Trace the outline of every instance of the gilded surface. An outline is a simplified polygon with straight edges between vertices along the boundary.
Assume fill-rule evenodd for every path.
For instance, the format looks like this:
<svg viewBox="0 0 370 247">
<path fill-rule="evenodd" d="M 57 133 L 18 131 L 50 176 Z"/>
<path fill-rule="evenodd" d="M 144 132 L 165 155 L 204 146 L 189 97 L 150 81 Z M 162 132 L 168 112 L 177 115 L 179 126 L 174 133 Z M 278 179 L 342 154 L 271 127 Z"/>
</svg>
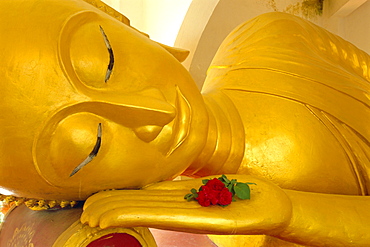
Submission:
<svg viewBox="0 0 370 247">
<path fill-rule="evenodd" d="M 8 133 L 4 139 L 7 144 L 0 147 L 4 162 L 0 169 L 3 174 L 9 174 L 2 182 L 2 186 L 19 196 L 57 200 L 83 200 L 96 191 L 114 188 L 139 188 L 145 185 L 177 176 L 195 159 L 204 143 L 195 133 L 206 132 L 206 111 L 201 97 L 187 72 L 177 60 L 161 46 L 119 21 L 82 1 L 65 1 L 58 3 L 58 13 L 48 12 L 27 11 L 38 4 L 50 9 L 55 2 L 25 1 L 20 6 L 2 1 L 1 14 L 14 20 L 19 28 L 13 29 L 8 26 L 1 26 L 1 32 L 8 34 L 1 39 L 3 45 L 0 49 L 4 57 L 1 68 L 3 79 L 4 92 L 15 91 L 2 99 L 0 107 L 4 114 L 1 120 L 3 134 Z M 70 177 L 71 172 L 90 154 L 96 144 L 98 124 L 102 126 L 101 146 L 98 155 L 78 173 Z M 111 57 L 100 28 L 102 27 L 113 50 L 114 58 Z M 114 60 L 113 71 L 109 80 L 105 83 L 105 77 L 108 66 Z M 198 106 L 199 110 L 190 113 L 189 104 Z M 36 28 L 28 28 L 31 18 Z M 18 30 L 24 30 L 20 40 Z M 18 169 L 16 164 L 22 164 L 22 169 Z M 182 164 L 181 159 L 189 160 Z M 145 150 L 145 157 L 140 150 Z M 15 169 L 14 173 L 8 172 Z"/>
<path fill-rule="evenodd" d="M 16 1 L 1 1 L 0 15 L 14 25 L 0 25 L 0 54 L 0 70 L 3 96 L 0 102 L 2 144 L 0 148 L 1 162 L 1 186 L 18 196 L 54 200 L 87 200 L 80 220 L 91 227 L 134 227 L 139 226 L 197 233 L 252 236 L 238 239 L 247 246 L 369 246 L 370 239 L 369 159 L 370 155 L 369 100 L 369 56 L 344 40 L 302 19 L 283 13 L 265 14 L 241 25 L 226 38 L 213 61 L 201 94 L 186 70 L 179 63 L 182 52 L 156 43 L 115 18 L 82 1 Z M 182 198 L 191 188 L 200 186 L 201 178 L 185 181 L 168 181 L 180 174 L 196 177 L 223 174 L 242 182 L 254 182 L 251 200 L 234 202 L 228 207 L 202 207 L 195 202 L 187 202 Z"/>
</svg>

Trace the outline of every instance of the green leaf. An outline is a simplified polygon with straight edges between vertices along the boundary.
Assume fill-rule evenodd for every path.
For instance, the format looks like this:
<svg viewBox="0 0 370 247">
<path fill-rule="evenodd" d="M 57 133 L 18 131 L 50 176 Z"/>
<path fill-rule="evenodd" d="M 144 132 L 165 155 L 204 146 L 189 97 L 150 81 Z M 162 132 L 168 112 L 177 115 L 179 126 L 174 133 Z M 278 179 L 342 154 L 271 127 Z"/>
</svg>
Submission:
<svg viewBox="0 0 370 247">
<path fill-rule="evenodd" d="M 190 201 L 194 198 L 194 194 L 186 194 L 184 197 L 184 199 L 188 200 L 186 201 Z"/>
<path fill-rule="evenodd" d="M 221 181 L 223 180 L 224 182 L 226 182 L 226 183 L 230 183 L 230 180 L 227 178 L 227 176 L 225 175 L 224 174 L 221 176 L 221 178 L 219 178 Z M 221 179 L 223 179 L 221 180 Z"/>
<path fill-rule="evenodd" d="M 227 187 L 230 192 L 234 191 L 233 190 L 233 184 L 229 184 Z"/>
<path fill-rule="evenodd" d="M 202 180 L 202 182 L 204 185 L 207 184 L 208 180 L 209 182 L 209 179 L 206 179 Z"/>
<path fill-rule="evenodd" d="M 236 196 L 240 199 L 250 199 L 250 189 L 248 185 L 249 184 L 243 183 L 236 183 L 236 185 L 234 187 L 235 192 Z"/>
<path fill-rule="evenodd" d="M 235 194 L 235 192 L 233 188 L 235 186 L 233 184 L 229 184 L 227 187 L 228 189 L 232 194 L 233 197 Z"/>
<path fill-rule="evenodd" d="M 185 198 L 188 202 L 189 201 L 196 199 L 198 196 L 198 194 L 196 190 L 194 189 L 191 190 L 192 193 L 189 193 L 184 196 L 184 200 Z"/>
</svg>

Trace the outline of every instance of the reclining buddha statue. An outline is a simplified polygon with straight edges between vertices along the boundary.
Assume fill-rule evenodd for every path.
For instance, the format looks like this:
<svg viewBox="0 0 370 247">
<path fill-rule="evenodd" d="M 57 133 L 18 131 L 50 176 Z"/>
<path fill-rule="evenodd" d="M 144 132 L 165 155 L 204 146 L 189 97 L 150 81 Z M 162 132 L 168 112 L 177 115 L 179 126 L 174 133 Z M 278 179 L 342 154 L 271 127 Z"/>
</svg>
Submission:
<svg viewBox="0 0 370 247">
<path fill-rule="evenodd" d="M 22 198 L 32 209 L 53 209 L 61 201 L 71 205 L 80 200 L 85 203 L 79 224 L 92 229 L 152 228 L 210 235 L 219 246 L 370 246 L 370 182 L 369 178 L 370 156 L 370 112 L 369 55 L 337 36 L 301 18 L 278 12 L 261 15 L 237 27 L 222 43 L 208 71 L 207 78 L 200 93 L 187 70 L 179 63 L 186 57 L 186 51 L 161 45 L 130 26 L 128 20 L 112 10 L 96 8 L 100 1 L 65 0 L 1 0 L 0 13 L 4 21 L 0 25 L 0 75 L 1 79 L 0 128 L 2 139 L 0 147 L 0 187 L 11 192 L 14 198 Z M 251 200 L 236 200 L 226 207 L 213 206 L 203 207 L 196 202 L 184 200 L 184 195 L 192 188 L 201 186 L 203 177 L 212 178 L 224 174 L 231 179 L 251 183 Z M 193 178 L 188 180 L 171 181 L 179 175 Z M 231 244 L 234 234 L 239 244 Z"/>
</svg>

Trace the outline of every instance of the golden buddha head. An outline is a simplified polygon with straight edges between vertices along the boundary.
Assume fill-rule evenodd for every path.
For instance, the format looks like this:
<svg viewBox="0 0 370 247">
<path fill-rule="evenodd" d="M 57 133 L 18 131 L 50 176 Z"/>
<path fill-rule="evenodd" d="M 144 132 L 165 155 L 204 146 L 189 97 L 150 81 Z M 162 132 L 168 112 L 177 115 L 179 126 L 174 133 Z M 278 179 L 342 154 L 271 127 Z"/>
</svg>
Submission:
<svg viewBox="0 0 370 247">
<path fill-rule="evenodd" d="M 82 0 L 51 1 L 37 0 L 5 0 L 0 3 L 0 12 L 3 19 L 8 21 L 0 23 L 1 84 L 3 96 L 0 101 L 2 116 L 0 121 L 2 140 L 0 147 L 1 175 L 0 186 L 19 196 L 53 199 L 82 200 L 98 190 L 118 188 L 138 188 L 154 182 L 171 178 L 183 172 L 199 153 L 205 142 L 207 118 L 202 98 L 194 82 L 178 60 L 161 46 L 134 29 Z M 73 170 L 85 160 L 84 167 Z"/>
</svg>

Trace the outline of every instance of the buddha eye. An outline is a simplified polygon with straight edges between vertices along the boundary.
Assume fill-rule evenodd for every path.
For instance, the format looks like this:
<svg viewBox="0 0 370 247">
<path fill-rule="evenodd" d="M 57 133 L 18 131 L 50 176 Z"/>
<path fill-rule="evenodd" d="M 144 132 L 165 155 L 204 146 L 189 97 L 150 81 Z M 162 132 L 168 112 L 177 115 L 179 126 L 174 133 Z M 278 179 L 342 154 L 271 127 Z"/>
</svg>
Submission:
<svg viewBox="0 0 370 247">
<path fill-rule="evenodd" d="M 96 89 L 99 88 L 104 88 L 107 86 L 107 82 L 112 76 L 114 65 L 114 54 L 110 43 L 102 27 L 95 22 L 82 25 L 82 26 L 72 32 L 73 35 L 68 34 L 70 41 L 68 41 L 67 51 L 64 53 L 69 55 L 63 63 L 67 64 L 71 63 L 73 71 L 77 77 L 77 81 L 81 82 L 85 86 Z"/>
<path fill-rule="evenodd" d="M 105 77 L 105 81 L 106 83 L 109 79 L 111 75 L 113 69 L 114 63 L 114 56 L 112 48 L 108 39 L 102 27 L 100 25 L 100 30 L 104 39 L 104 41 L 109 53 L 109 58 L 110 58 L 106 73 Z"/>
<path fill-rule="evenodd" d="M 97 155 L 100 149 L 101 144 L 102 130 L 101 123 L 98 124 L 97 139 L 94 148 L 84 161 L 79 164 L 71 173 L 69 177 L 71 177 L 75 174 L 80 170 L 94 159 Z"/>
</svg>

